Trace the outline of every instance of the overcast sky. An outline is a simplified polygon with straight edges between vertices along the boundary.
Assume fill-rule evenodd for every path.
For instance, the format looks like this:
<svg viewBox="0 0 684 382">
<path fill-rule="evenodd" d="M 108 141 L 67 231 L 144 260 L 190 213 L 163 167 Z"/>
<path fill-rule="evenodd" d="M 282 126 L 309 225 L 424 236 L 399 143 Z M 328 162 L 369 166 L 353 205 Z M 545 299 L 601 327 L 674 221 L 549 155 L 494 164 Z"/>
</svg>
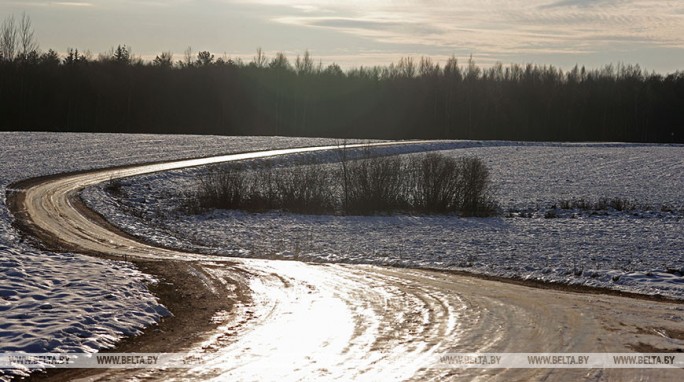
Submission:
<svg viewBox="0 0 684 382">
<path fill-rule="evenodd" d="M 618 62 L 639 64 L 646 69 L 666 73 L 684 69 L 684 0 L 508 0 L 504 1 L 482 0 L 365 0 L 101 0 L 44 1 L 38 0 L 0 0 L 0 19 L 12 14 L 19 17 L 23 11 L 31 17 L 41 48 L 64 52 L 68 47 L 99 53 L 121 44 L 132 47 L 134 54 L 149 60 L 162 51 L 173 51 L 177 60 L 189 45 L 194 51 L 207 50 L 218 56 L 242 57 L 249 60 L 258 46 L 271 56 L 280 50 L 292 58 L 308 49 L 316 60 L 321 59 L 325 65 L 335 61 L 344 67 L 390 63 L 404 56 L 431 56 L 439 62 L 452 55 L 464 60 L 471 54 L 477 63 L 485 66 L 495 62 L 548 64 L 568 68 L 576 64 L 596 67 Z"/>
</svg>

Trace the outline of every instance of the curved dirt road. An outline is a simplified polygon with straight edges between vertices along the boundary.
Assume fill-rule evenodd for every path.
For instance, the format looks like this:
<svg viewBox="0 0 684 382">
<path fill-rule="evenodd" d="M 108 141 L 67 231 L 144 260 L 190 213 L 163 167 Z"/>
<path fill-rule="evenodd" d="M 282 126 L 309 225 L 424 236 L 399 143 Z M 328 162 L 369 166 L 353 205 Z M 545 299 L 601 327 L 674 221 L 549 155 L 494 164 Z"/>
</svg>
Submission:
<svg viewBox="0 0 684 382">
<path fill-rule="evenodd" d="M 127 236 L 98 221 L 77 202 L 79 190 L 110 179 L 212 163 L 294 153 L 298 148 L 131 167 L 60 176 L 31 185 L 20 192 L 19 214 L 38 236 L 73 250 L 127 258 L 192 263 L 190 267 L 207 292 L 216 297 L 235 300 L 239 288 L 249 289 L 249 297 L 229 310 L 216 312 L 214 319 L 221 324 L 182 349 L 207 357 L 207 364 L 192 370 L 95 370 L 87 380 L 119 380 L 125 378 L 177 379 L 276 380 L 442 380 L 446 379 L 471 380 L 683 380 L 684 372 L 678 369 L 448 369 L 434 367 L 439 354 L 481 352 L 591 352 L 676 351 L 684 346 L 683 305 L 596 294 L 582 294 L 527 287 L 441 272 L 360 265 L 321 264 L 253 259 L 226 259 L 154 247 Z M 332 149 L 328 147 L 303 149 L 308 151 Z"/>
</svg>

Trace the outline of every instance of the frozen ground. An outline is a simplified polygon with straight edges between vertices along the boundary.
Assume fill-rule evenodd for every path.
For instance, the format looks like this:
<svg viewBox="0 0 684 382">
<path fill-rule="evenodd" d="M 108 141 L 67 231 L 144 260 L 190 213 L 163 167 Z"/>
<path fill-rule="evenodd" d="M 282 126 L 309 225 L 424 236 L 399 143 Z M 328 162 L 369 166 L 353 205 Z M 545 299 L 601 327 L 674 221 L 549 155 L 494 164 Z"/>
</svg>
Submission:
<svg viewBox="0 0 684 382">
<path fill-rule="evenodd" d="M 484 218 L 458 218 L 451 216 L 379 216 L 374 217 L 306 216 L 280 213 L 252 214 L 234 211 L 215 211 L 190 217 L 177 210 L 183 192 L 192 188 L 196 177 L 204 169 L 191 169 L 130 179 L 122 182 L 123 206 L 101 187 L 86 190 L 84 197 L 91 205 L 127 231 L 163 245 L 229 256 L 258 257 L 455 269 L 500 276 L 538 279 L 562 283 L 598 286 L 635 292 L 684 298 L 684 176 L 684 146 L 615 144 L 545 144 L 502 142 L 453 142 L 431 145 L 450 156 L 475 155 L 484 159 L 492 171 L 496 199 L 504 210 L 514 210 L 512 217 Z M 575 199 L 596 201 L 601 197 L 630 199 L 646 207 L 634 212 L 562 210 L 553 211 L 559 218 L 544 218 L 560 200 Z M 663 205 L 674 211 L 660 211 Z"/>
<path fill-rule="evenodd" d="M 503 206 L 522 208 L 552 205 L 560 200 L 573 198 L 596 199 L 600 197 L 632 199 L 655 208 L 664 204 L 679 209 L 684 208 L 684 146 L 611 144 L 556 144 L 532 145 L 528 143 L 523 146 L 514 145 L 506 146 L 470 148 L 464 152 L 483 158 L 490 166 L 497 189 L 497 198 Z M 451 155 L 461 155 L 461 150 L 450 151 Z"/>
<path fill-rule="evenodd" d="M 146 288 L 145 284 L 154 281 L 151 277 L 140 272 L 128 263 L 101 259 L 70 253 L 55 253 L 39 250 L 21 236 L 12 225 L 12 218 L 5 204 L 6 187 L 13 182 L 27 178 L 64 172 L 154 161 L 203 156 L 281 147 L 305 146 L 319 144 L 335 144 L 333 140 L 260 137 L 223 137 L 203 136 L 189 137 L 173 136 L 51 133 L 10 133 L 0 133 L 0 352 L 13 351 L 40 352 L 63 351 L 90 351 L 111 346 L 123 336 L 136 333 L 169 313 Z"/>
<path fill-rule="evenodd" d="M 681 213 L 641 212 L 636 215 L 612 211 L 601 217 L 578 211 L 565 211 L 560 219 L 543 219 L 547 206 L 565 198 L 627 197 L 655 206 L 666 204 L 681 210 L 683 201 L 684 147 L 644 145 L 544 145 L 503 142 L 456 142 L 431 145 L 454 155 L 479 155 L 489 162 L 498 188 L 496 197 L 504 207 L 532 211 L 532 218 L 459 219 L 452 217 L 315 217 L 273 213 L 260 215 L 221 211 L 193 217 L 177 213 L 175 195 L 190 187 L 200 168 L 125 180 L 123 190 L 128 195 L 123 206 L 100 188 L 88 189 L 84 194 L 91 203 L 133 234 L 149 237 L 158 243 L 228 255 L 451 268 L 509 276 L 528 277 L 665 294 L 684 299 L 682 280 L 684 245 Z M 123 335 L 136 332 L 167 312 L 144 287 L 151 279 L 125 263 L 78 255 L 46 252 L 36 249 L 13 228 L 4 200 L 7 185 L 19 179 L 68 171 L 258 149 L 337 143 L 329 140 L 276 138 L 186 137 L 135 135 L 19 133 L 0 133 L 0 336 L 0 351 L 66 351 L 91 350 L 110 346 Z"/>
</svg>

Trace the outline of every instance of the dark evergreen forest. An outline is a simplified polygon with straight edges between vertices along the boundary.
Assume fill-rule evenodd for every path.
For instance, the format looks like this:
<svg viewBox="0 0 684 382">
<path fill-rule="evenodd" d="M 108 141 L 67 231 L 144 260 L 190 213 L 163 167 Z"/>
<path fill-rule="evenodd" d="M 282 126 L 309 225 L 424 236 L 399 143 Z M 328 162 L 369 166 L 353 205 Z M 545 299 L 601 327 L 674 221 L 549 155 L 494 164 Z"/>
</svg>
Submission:
<svg viewBox="0 0 684 382">
<path fill-rule="evenodd" d="M 684 142 L 684 71 L 666 75 L 645 72 L 635 65 L 612 65 L 589 70 L 579 66 L 565 72 L 551 66 L 500 64 L 485 68 L 479 67 L 470 59 L 461 64 L 454 58 L 439 66 L 426 57 L 418 60 L 407 58 L 385 67 L 364 67 L 343 71 L 338 65 L 321 66 L 307 53 L 291 61 L 283 53 L 269 59 L 259 51 L 250 63 L 216 57 L 205 51 L 174 63 L 171 53 L 164 53 L 148 64 L 133 57 L 128 47 L 121 46 L 96 58 L 71 50 L 64 58 L 51 50 L 43 54 L 29 48 L 19 52 L 0 53 L 0 130 L 10 130 L 245 135 L 270 135 L 401 139 L 423 138 L 582 141 Z"/>
</svg>

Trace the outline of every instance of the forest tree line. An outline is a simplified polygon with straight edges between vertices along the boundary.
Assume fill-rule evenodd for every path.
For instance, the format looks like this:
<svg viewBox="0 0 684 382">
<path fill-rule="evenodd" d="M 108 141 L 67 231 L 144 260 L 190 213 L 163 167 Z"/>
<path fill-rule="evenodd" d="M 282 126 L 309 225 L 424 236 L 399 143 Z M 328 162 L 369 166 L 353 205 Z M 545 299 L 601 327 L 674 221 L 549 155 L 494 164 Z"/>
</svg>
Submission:
<svg viewBox="0 0 684 382">
<path fill-rule="evenodd" d="M 462 65 L 454 56 L 441 65 L 428 58 L 403 58 L 397 63 L 382 67 L 361 67 L 345 71 L 335 64 L 324 66 L 313 59 L 308 52 L 291 60 L 280 52 L 269 59 L 260 49 L 250 62 L 216 57 L 206 50 L 193 55 L 189 49 L 181 60 L 175 61 L 169 52 L 162 53 L 149 63 L 135 57 L 128 46 L 120 46 L 96 57 L 70 48 L 65 56 L 51 50 L 40 52 L 30 29 L 24 18 L 11 26 L 16 32 L 13 40 L 6 35 L 7 26 L 0 27 L 0 130 L 13 130 L 241 135 L 269 135 L 400 139 L 421 138 L 579 141 L 684 142 L 684 71 L 666 75 L 645 72 L 637 65 L 611 65 L 591 70 L 576 66 L 566 72 L 552 66 L 497 64 L 483 69 L 470 58 Z"/>
</svg>

